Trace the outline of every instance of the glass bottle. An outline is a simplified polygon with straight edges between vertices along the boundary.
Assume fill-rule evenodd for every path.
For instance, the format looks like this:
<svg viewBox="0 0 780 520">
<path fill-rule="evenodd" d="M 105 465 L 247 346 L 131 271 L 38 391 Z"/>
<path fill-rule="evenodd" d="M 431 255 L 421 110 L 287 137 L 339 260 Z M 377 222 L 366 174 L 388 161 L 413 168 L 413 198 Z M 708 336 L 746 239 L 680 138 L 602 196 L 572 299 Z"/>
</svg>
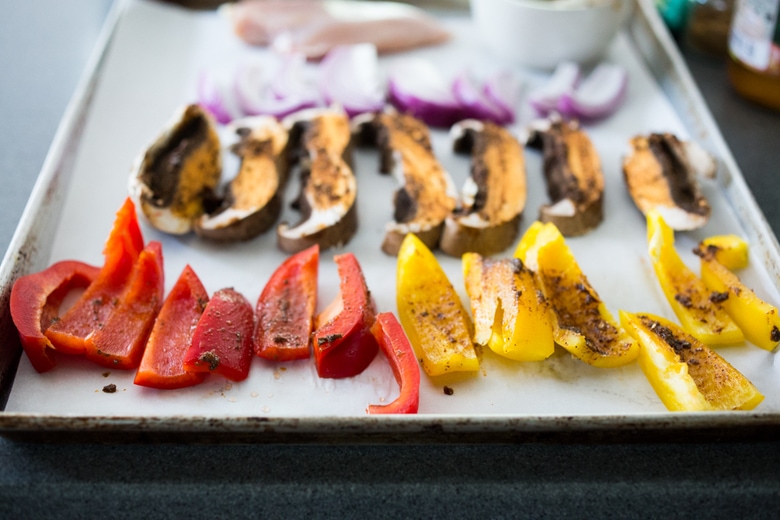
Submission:
<svg viewBox="0 0 780 520">
<path fill-rule="evenodd" d="M 696 50 L 718 56 L 727 56 L 729 32 L 734 6 L 734 0 L 689 0 L 687 22 L 685 34 L 685 43 Z"/>
<path fill-rule="evenodd" d="M 736 91 L 744 97 L 768 107 L 780 110 L 780 0 L 738 0 L 730 33 L 728 70 L 729 80 Z"/>
</svg>

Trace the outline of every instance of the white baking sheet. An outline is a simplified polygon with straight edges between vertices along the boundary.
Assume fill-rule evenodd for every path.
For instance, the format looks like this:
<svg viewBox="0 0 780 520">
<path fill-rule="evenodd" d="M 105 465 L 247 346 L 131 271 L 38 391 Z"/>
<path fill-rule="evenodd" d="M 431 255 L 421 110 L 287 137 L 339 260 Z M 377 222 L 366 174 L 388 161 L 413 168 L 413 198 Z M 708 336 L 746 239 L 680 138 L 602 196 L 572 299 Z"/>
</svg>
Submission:
<svg viewBox="0 0 780 520">
<path fill-rule="evenodd" d="M 182 104 L 194 101 L 197 76 L 204 67 L 229 69 L 246 60 L 269 60 L 266 50 L 246 47 L 232 35 L 226 22 L 213 12 L 194 12 L 148 1 L 129 1 L 113 36 L 82 138 L 50 260 L 75 259 L 101 265 L 102 249 L 116 212 L 127 195 L 127 178 L 132 162 Z M 134 386 L 134 373 L 105 369 L 79 358 L 59 356 L 55 369 L 38 375 L 23 354 L 5 412 L 29 412 L 50 415 L 127 416 L 134 417 L 188 415 L 227 417 L 265 416 L 292 417 L 361 416 L 369 403 L 390 402 L 397 394 L 396 382 L 381 353 L 363 374 L 346 380 L 318 379 L 313 360 L 276 364 L 255 358 L 248 380 L 235 384 L 212 374 L 202 386 L 165 391 Z M 607 59 L 625 66 L 631 77 L 625 104 L 613 118 L 586 127 L 602 159 L 606 179 L 605 221 L 588 236 L 566 240 L 582 268 L 611 311 L 651 312 L 674 319 L 656 281 L 647 254 L 644 220 L 625 192 L 620 165 L 629 138 L 638 133 L 666 130 L 687 138 L 687 131 L 624 34 L 619 36 L 609 50 Z M 618 369 L 595 369 L 559 350 L 550 359 L 536 363 L 511 362 L 484 349 L 479 373 L 434 379 L 422 375 L 420 413 L 474 417 L 486 415 L 530 416 L 613 415 L 650 416 L 667 413 L 636 364 Z M 392 177 L 378 175 L 378 153 L 359 149 L 355 162 L 359 185 L 358 207 L 360 226 L 357 236 L 344 248 L 321 253 L 318 308 L 323 308 L 336 294 L 339 283 L 332 255 L 346 251 L 355 252 L 380 311 L 395 311 L 395 259 L 380 252 L 384 226 L 392 214 L 390 194 L 396 187 Z M 274 232 L 245 243 L 216 245 L 191 236 L 177 238 L 162 234 L 142 222 L 145 239 L 162 241 L 165 261 L 166 289 L 170 289 L 186 263 L 193 267 L 210 293 L 224 287 L 234 287 L 254 303 L 272 271 L 287 257 L 276 248 Z M 507 67 L 484 49 L 465 15 L 443 18 L 456 37 L 447 45 L 381 59 L 383 71 L 393 62 L 415 55 L 434 61 L 446 76 L 470 66 L 478 76 Z M 746 344 L 718 349 L 720 353 L 753 381 L 766 397 L 756 412 L 776 413 L 780 408 L 780 369 L 775 355 Z M 726 233 L 742 234 L 739 223 L 715 181 L 703 185 L 713 207 L 712 219 L 702 231 L 677 234 L 678 250 L 691 267 L 698 271 L 698 260 L 689 252 L 702 237 Z M 527 151 L 529 195 L 521 232 L 527 229 L 546 200 L 539 153 Z M 459 186 L 468 173 L 469 159 L 452 155 L 446 132 L 434 132 L 434 149 Z M 780 303 L 778 288 L 757 261 L 740 275 L 763 299 Z M 467 306 L 459 259 L 437 255 Z M 526 92 L 548 77 L 541 73 L 513 68 L 524 80 Z M 297 214 L 286 207 L 283 220 L 297 222 Z M 519 107 L 522 124 L 532 116 L 527 107 Z M 104 393 L 101 389 L 110 382 L 118 386 L 115 394 Z M 294 183 L 286 191 L 288 201 L 298 192 Z M 444 384 L 455 390 L 451 396 L 443 393 Z M 511 247 L 500 256 L 511 256 Z"/>
</svg>

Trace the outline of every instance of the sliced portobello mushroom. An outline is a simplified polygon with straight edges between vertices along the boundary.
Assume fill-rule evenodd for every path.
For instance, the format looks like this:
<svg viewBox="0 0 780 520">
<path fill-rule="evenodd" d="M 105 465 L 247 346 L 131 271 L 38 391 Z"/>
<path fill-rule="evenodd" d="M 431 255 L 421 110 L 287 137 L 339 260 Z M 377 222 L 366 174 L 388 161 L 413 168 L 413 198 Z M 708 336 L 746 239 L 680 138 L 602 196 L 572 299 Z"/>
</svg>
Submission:
<svg viewBox="0 0 780 520">
<path fill-rule="evenodd" d="M 351 167 L 351 131 L 348 115 L 341 109 L 327 108 L 305 110 L 288 117 L 282 122 L 289 131 L 292 161 L 300 163 L 301 175 L 301 190 L 295 204 L 301 215 L 301 220 L 293 226 L 283 222 L 276 228 L 279 248 L 290 253 L 298 252 L 317 243 L 321 249 L 344 245 L 354 236 L 358 226 L 356 206 L 357 182 Z"/>
<path fill-rule="evenodd" d="M 580 129 L 577 121 L 565 121 L 558 119 L 550 119 L 540 126 L 532 129 L 529 136 L 528 145 L 543 150 L 543 169 L 550 203 L 540 207 L 539 220 L 555 224 L 564 236 L 578 236 L 583 235 L 596 228 L 603 219 L 603 194 L 605 184 L 599 156 L 587 134 Z"/>
<path fill-rule="evenodd" d="M 129 179 L 129 191 L 142 213 L 155 228 L 169 234 L 186 234 L 192 230 L 194 221 L 204 213 L 204 200 L 211 198 L 220 181 L 222 168 L 221 145 L 213 119 L 195 103 L 181 108 L 167 125 L 161 134 L 136 160 Z"/>
<path fill-rule="evenodd" d="M 382 249 L 387 255 L 397 255 L 404 237 L 409 233 L 414 233 L 430 250 L 438 247 L 446 217 L 457 207 L 457 193 L 450 176 L 434 155 L 428 127 L 421 121 L 410 115 L 389 110 L 381 113 L 355 118 L 354 127 L 360 143 L 377 145 L 380 151 L 380 172 L 394 175 L 400 184 L 393 197 L 394 209 L 393 221 L 387 224 Z"/>
<path fill-rule="evenodd" d="M 452 126 L 451 135 L 455 152 L 472 154 L 471 172 L 461 192 L 460 207 L 446 218 L 440 245 L 441 250 L 446 254 L 460 258 L 465 252 L 476 252 L 483 256 L 489 256 L 500 252 L 512 245 L 518 235 L 521 216 L 526 204 L 527 194 L 526 175 L 523 148 L 517 139 L 506 129 L 493 123 L 474 120 L 465 120 Z"/>
<path fill-rule="evenodd" d="M 199 235 L 216 241 L 231 241 L 248 240 L 268 230 L 277 221 L 282 207 L 283 189 L 287 176 L 287 155 L 288 131 L 272 116 L 258 116 L 237 121 L 233 126 L 240 139 L 231 149 L 240 159 L 240 166 L 237 174 L 227 187 L 221 199 L 212 203 L 216 207 L 195 221 L 194 230 Z"/>
<path fill-rule="evenodd" d="M 699 187 L 697 177 L 714 177 L 717 165 L 713 157 L 694 142 L 679 140 L 675 135 L 668 133 L 653 133 L 646 136 L 636 136 L 630 140 L 632 150 L 623 161 L 624 178 L 630 195 L 639 210 L 645 215 L 652 209 L 656 209 L 671 228 L 677 230 L 688 230 L 700 228 L 705 225 L 711 215 L 711 206 Z"/>
</svg>

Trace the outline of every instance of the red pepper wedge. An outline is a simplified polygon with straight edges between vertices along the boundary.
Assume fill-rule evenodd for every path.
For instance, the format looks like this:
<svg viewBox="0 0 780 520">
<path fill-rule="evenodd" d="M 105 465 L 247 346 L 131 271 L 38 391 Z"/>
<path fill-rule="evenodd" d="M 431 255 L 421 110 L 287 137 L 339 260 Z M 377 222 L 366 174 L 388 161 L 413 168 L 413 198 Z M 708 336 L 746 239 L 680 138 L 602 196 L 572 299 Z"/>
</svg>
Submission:
<svg viewBox="0 0 780 520">
<path fill-rule="evenodd" d="M 360 265 L 352 252 L 334 256 L 340 279 L 340 293 L 315 320 L 316 328 L 313 334 L 313 347 L 318 375 L 323 378 L 344 378 L 359 374 L 368 366 L 377 354 L 379 347 L 376 339 L 370 331 L 375 320 L 376 308 L 365 281 Z"/>
<path fill-rule="evenodd" d="M 255 352 L 257 356 L 274 361 L 290 361 L 310 358 L 311 352 L 310 346 L 316 307 L 319 254 L 319 245 L 314 245 L 290 257 L 281 264 L 273 274 L 265 286 L 257 302 L 256 309 L 258 324 L 255 340 Z"/>
<path fill-rule="evenodd" d="M 125 288 L 117 303 L 103 325 L 85 339 L 85 353 L 87 358 L 103 366 L 121 369 L 134 369 L 138 366 L 156 317 L 161 307 L 164 295 L 164 276 L 162 247 L 159 242 L 151 241 L 139 256 Z"/>
<path fill-rule="evenodd" d="M 369 405 L 368 414 L 414 414 L 418 412 L 419 404 L 420 374 L 420 368 L 413 349 L 404 330 L 395 315 L 390 312 L 384 312 L 377 315 L 371 331 L 389 362 L 400 388 L 399 396 L 392 402 L 386 405 Z"/>
<path fill-rule="evenodd" d="M 208 374 L 187 372 L 183 366 L 183 359 L 191 343 L 193 333 L 209 300 L 207 292 L 196 274 L 187 264 L 164 301 L 156 319 L 134 380 L 136 385 L 160 389 L 174 389 L 200 384 Z"/>
<path fill-rule="evenodd" d="M 253 354 L 253 337 L 255 325 L 254 309 L 246 298 L 232 288 L 225 288 L 214 293 L 208 303 L 194 331 L 191 344 L 184 357 L 183 366 L 185 371 L 190 372 L 215 373 L 233 381 L 244 381 L 248 376 Z"/>
<path fill-rule="evenodd" d="M 10 297 L 10 311 L 24 350 L 33 367 L 41 374 L 55 367 L 55 361 L 47 350 L 55 348 L 44 333 L 53 322 L 57 321 L 60 305 L 71 290 L 88 287 L 98 276 L 100 268 L 78 261 L 66 260 L 55 263 L 45 270 L 20 277 L 13 285 Z"/>
<path fill-rule="evenodd" d="M 138 223 L 134 203 L 128 198 L 117 213 L 115 221 L 104 248 L 105 262 L 98 275 L 72 307 L 56 323 L 55 321 L 44 333 L 58 351 L 75 354 L 85 354 L 87 337 L 104 324 L 112 312 L 126 286 L 136 260 L 145 246 Z"/>
</svg>

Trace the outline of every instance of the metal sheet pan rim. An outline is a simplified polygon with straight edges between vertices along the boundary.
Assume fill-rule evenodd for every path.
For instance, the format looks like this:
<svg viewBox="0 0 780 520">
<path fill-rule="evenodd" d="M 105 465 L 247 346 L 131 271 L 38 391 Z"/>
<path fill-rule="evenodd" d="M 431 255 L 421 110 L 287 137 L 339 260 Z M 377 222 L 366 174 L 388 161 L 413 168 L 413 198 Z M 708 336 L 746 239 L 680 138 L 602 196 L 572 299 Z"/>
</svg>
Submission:
<svg viewBox="0 0 780 520">
<path fill-rule="evenodd" d="M 529 434 L 595 432 L 610 434 L 610 438 L 667 430 L 672 433 L 680 430 L 713 431 L 728 429 L 741 436 L 749 437 L 756 427 L 765 433 L 780 430 L 780 414 L 736 412 L 617 415 L 473 415 L 469 417 L 429 414 L 423 416 L 343 417 L 279 417 L 212 415 L 205 416 L 90 416 L 0 412 L 0 435 L 18 438 L 36 432 L 43 435 L 66 431 L 103 433 L 136 432 L 181 434 L 188 433 L 216 434 L 222 440 L 225 435 L 270 432 L 277 434 L 297 433 L 314 440 L 357 440 L 366 435 L 379 442 L 390 439 L 412 441 L 423 439 L 436 440 L 439 432 L 453 434 L 452 439 L 472 440 L 491 434 Z M 73 151 L 69 147 L 80 116 L 89 109 L 89 98 L 100 73 L 112 34 L 120 20 L 127 2 L 118 0 L 113 7 L 86 71 L 66 111 L 20 223 L 0 268 L 0 276 L 6 302 L 11 283 L 27 266 L 20 266 L 16 260 L 27 245 L 29 230 L 40 224 L 42 208 L 56 171 Z M 656 35 L 661 43 L 660 50 L 672 64 L 694 102 L 692 108 L 701 123 L 711 131 L 717 148 L 732 179 L 736 179 L 738 191 L 751 215 L 758 219 L 751 223 L 772 238 L 768 248 L 772 258 L 779 259 L 777 241 L 755 202 L 681 57 L 669 43 L 668 35 Z M 650 18 L 652 29 L 657 30 L 658 21 L 649 10 L 653 3 L 646 0 L 638 0 L 640 17 Z M 268 438 L 274 442 L 285 439 L 275 435 Z M 37 258 L 46 256 L 45 251 L 36 250 Z M 259 436 L 255 441 L 264 442 Z"/>
</svg>

